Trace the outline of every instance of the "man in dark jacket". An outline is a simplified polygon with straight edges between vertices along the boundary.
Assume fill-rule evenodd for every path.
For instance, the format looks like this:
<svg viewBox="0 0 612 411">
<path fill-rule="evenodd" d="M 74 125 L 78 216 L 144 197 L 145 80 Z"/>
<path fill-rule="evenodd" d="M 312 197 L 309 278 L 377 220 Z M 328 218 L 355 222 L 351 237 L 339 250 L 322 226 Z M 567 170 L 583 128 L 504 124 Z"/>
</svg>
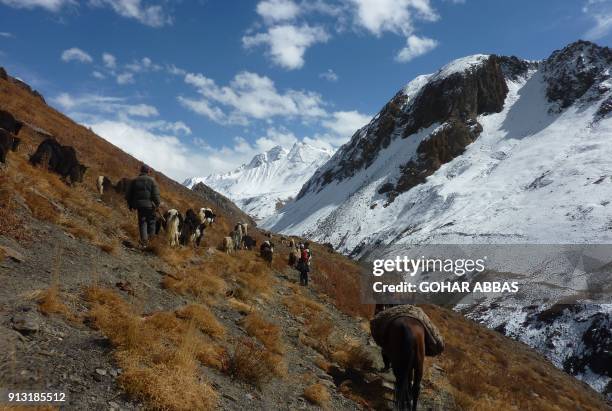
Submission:
<svg viewBox="0 0 612 411">
<path fill-rule="evenodd" d="M 141 246 L 147 246 L 149 238 L 154 235 L 156 226 L 155 212 L 160 203 L 160 195 L 159 188 L 155 180 L 149 175 L 150 171 L 149 166 L 142 165 L 140 171 L 140 175 L 132 181 L 126 194 L 126 197 L 130 210 L 136 209 L 138 213 L 138 219 L 141 243 Z"/>
</svg>

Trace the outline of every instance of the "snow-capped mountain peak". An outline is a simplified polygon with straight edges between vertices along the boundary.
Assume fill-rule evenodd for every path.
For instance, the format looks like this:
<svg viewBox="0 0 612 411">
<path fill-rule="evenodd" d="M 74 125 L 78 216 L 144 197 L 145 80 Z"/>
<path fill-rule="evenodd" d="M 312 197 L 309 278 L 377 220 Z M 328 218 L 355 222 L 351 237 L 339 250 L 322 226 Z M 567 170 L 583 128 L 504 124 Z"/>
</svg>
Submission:
<svg viewBox="0 0 612 411">
<path fill-rule="evenodd" d="M 417 77 L 400 90 L 367 125 L 357 131 L 345 145 L 305 183 L 296 200 L 263 222 L 262 226 L 277 232 L 305 236 L 357 257 L 393 246 L 407 247 L 426 244 L 612 244 L 612 78 L 612 49 L 579 40 L 537 62 L 514 57 L 478 55 L 455 60 L 435 73 Z M 581 300 L 564 311 L 561 299 L 545 298 L 536 292 L 515 297 L 502 296 L 503 301 L 485 300 L 463 309 L 463 313 L 541 350 L 552 361 L 612 398 L 612 376 L 608 362 L 602 367 L 602 358 L 608 358 L 612 341 L 610 333 L 600 332 L 595 339 L 592 330 L 609 330 L 612 324 L 612 309 L 609 304 L 597 305 Z M 531 285 L 545 283 L 546 279 L 534 274 Z"/>
<path fill-rule="evenodd" d="M 317 168 L 328 160 L 334 152 L 330 150 L 298 141 L 289 149 L 278 145 L 263 153 L 255 155 L 250 162 L 226 173 L 201 177 L 194 177 L 185 181 L 184 185 L 191 187 L 201 182 L 220 192 L 233 200 L 241 209 L 257 219 L 268 217 L 284 204 L 295 196 L 305 181 L 309 179 Z"/>
</svg>

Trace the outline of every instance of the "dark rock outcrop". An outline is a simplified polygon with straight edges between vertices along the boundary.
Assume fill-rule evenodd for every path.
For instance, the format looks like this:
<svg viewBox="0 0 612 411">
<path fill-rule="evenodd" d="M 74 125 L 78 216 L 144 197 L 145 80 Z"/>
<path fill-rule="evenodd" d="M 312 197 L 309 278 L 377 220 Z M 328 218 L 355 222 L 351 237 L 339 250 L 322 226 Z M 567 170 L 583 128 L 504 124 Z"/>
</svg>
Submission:
<svg viewBox="0 0 612 411">
<path fill-rule="evenodd" d="M 497 56 L 490 56 L 484 63 L 471 70 L 456 73 L 437 81 L 428 83 L 423 89 L 412 105 L 412 109 L 404 133 L 405 138 L 421 129 L 428 127 L 435 123 L 443 123 L 452 118 L 458 119 L 462 121 L 475 120 L 476 115 L 501 111 L 508 90 L 502 70 Z"/>
<path fill-rule="evenodd" d="M 482 130 L 476 119 L 478 115 L 501 111 L 508 91 L 503 67 L 518 76 L 528 70 L 529 65 L 515 58 L 502 58 L 493 55 L 488 57 L 483 57 L 482 61 L 447 75 L 433 75 L 414 97 L 409 98 L 404 90 L 398 92 L 370 123 L 355 134 L 349 143 L 342 147 L 327 165 L 315 174 L 304 186 L 298 195 L 298 199 L 313 188 L 319 189 L 332 182 L 352 177 L 358 170 L 367 169 L 376 159 L 380 151 L 386 148 L 396 138 L 409 138 L 420 130 L 438 124 L 444 125 L 422 142 L 417 149 L 418 159 L 407 162 L 401 169 L 401 174 L 397 181 L 383 183 L 378 193 L 387 193 L 390 201 L 398 194 L 422 182 L 443 164 L 463 153 L 465 147 L 476 139 Z"/>
<path fill-rule="evenodd" d="M 553 52 L 549 58 L 544 61 L 542 66 L 545 79 L 547 83 L 547 96 L 551 102 L 558 102 L 560 110 L 566 108 L 585 95 L 595 84 L 599 84 L 610 76 L 608 69 L 612 63 L 612 50 L 607 47 L 602 47 L 588 41 L 577 41 L 560 50 Z M 596 87 L 593 91 L 595 98 L 608 91 L 608 88 L 601 89 Z"/>
</svg>

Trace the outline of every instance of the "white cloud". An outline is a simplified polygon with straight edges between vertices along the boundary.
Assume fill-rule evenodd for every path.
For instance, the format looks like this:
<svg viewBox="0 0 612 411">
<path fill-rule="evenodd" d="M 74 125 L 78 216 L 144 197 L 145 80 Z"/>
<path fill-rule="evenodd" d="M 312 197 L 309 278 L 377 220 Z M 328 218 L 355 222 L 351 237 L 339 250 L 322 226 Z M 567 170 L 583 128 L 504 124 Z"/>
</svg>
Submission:
<svg viewBox="0 0 612 411">
<path fill-rule="evenodd" d="M 325 43 L 331 38 L 330 29 L 338 33 L 343 32 L 350 26 L 356 30 L 365 31 L 378 37 L 387 32 L 406 37 L 407 45 L 395 59 L 399 61 L 407 61 L 432 49 L 434 40 L 423 37 L 413 37 L 416 30 L 415 25 L 419 22 L 430 22 L 439 20 L 439 16 L 432 4 L 432 0 L 338 0 L 334 1 L 318 0 L 309 1 L 283 0 L 263 0 L 258 2 L 256 10 L 264 22 L 254 25 L 242 39 L 243 46 L 248 49 L 264 45 L 267 54 L 274 64 L 290 70 L 302 68 L 305 64 L 304 57 L 307 50 L 317 43 Z M 326 16 L 328 20 L 315 23 L 310 21 L 315 14 Z M 444 0 L 446 1 L 461 2 L 463 0 Z M 329 22 L 330 18 L 333 22 L 333 27 Z M 418 45 L 415 40 L 422 40 Z"/>
<path fill-rule="evenodd" d="M 187 73 L 187 71 L 178 67 L 173 64 L 166 66 L 166 71 L 170 74 L 178 76 L 185 76 Z"/>
<path fill-rule="evenodd" d="M 184 143 L 177 136 L 152 131 L 124 121 L 102 120 L 85 124 L 95 132 L 108 141 L 156 169 L 180 182 L 188 177 L 208 173 L 210 169 L 207 157 L 204 153 L 200 154 Z"/>
<path fill-rule="evenodd" d="M 45 9 L 49 11 L 56 12 L 65 6 L 77 4 L 72 0 L 0 0 L 0 3 L 11 7 L 20 8 L 30 9 L 38 7 Z"/>
<path fill-rule="evenodd" d="M 133 116 L 147 117 L 156 116 L 159 114 L 156 108 L 150 105 L 144 104 L 139 104 L 137 105 L 132 105 L 127 108 L 127 114 Z"/>
<path fill-rule="evenodd" d="M 142 0 L 90 0 L 89 2 L 92 6 L 109 7 L 114 10 L 117 14 L 127 18 L 131 18 L 136 20 L 143 24 L 153 27 L 161 27 L 172 23 L 172 18 L 168 15 L 166 13 L 160 5 L 144 5 Z"/>
<path fill-rule="evenodd" d="M 109 53 L 103 53 L 102 58 L 104 64 L 107 68 L 111 69 L 115 69 L 117 65 L 116 57 L 113 55 Z"/>
<path fill-rule="evenodd" d="M 65 62 L 75 61 L 83 63 L 92 63 L 93 61 L 92 57 L 87 53 L 80 49 L 75 47 L 76 48 L 71 48 L 64 51 L 61 56 L 61 59 Z"/>
<path fill-rule="evenodd" d="M 92 74 L 94 78 L 101 80 L 106 78 L 106 76 L 102 73 L 98 71 L 93 71 Z"/>
<path fill-rule="evenodd" d="M 414 20 L 419 19 L 429 21 L 436 21 L 439 17 L 431 5 L 429 0 L 349 0 L 356 9 L 354 16 L 356 24 L 364 28 L 376 36 L 380 36 L 383 32 L 387 31 L 408 36 L 414 31 Z"/>
<path fill-rule="evenodd" d="M 425 37 L 419 37 L 415 35 L 409 35 L 406 41 L 406 46 L 400 50 L 396 56 L 396 60 L 400 62 L 407 62 L 432 50 L 438 46 L 438 42 L 436 40 Z"/>
<path fill-rule="evenodd" d="M 300 12 L 300 8 L 293 0 L 265 0 L 259 2 L 256 7 L 257 13 L 264 18 L 264 20 L 271 23 L 275 22 L 292 20 L 298 16 Z"/>
<path fill-rule="evenodd" d="M 583 7 L 583 12 L 594 21 L 594 25 L 584 35 L 587 39 L 595 40 L 599 39 L 609 34 L 612 30 L 612 1 L 608 0 L 588 0 Z"/>
<path fill-rule="evenodd" d="M 208 118 L 213 121 L 219 123 L 223 123 L 226 121 L 226 117 L 224 113 L 220 108 L 213 106 L 206 100 L 199 100 L 187 98 L 179 95 L 178 100 L 180 104 L 194 112 Z"/>
<path fill-rule="evenodd" d="M 123 85 L 134 83 L 134 78 L 133 73 L 123 73 L 116 76 L 116 80 L 118 84 Z"/>
<path fill-rule="evenodd" d="M 249 119 L 269 119 L 276 116 L 307 119 L 325 116 L 324 104 L 319 94 L 305 91 L 288 90 L 282 93 L 277 90 L 272 80 L 268 77 L 245 71 L 237 74 L 228 86 L 219 87 L 215 81 L 200 74 L 186 74 L 185 82 L 195 87 L 200 94 L 202 98 L 194 99 L 179 97 L 179 101 L 186 107 L 219 123 L 225 123 L 246 124 Z"/>
<path fill-rule="evenodd" d="M 323 125 L 340 139 L 348 140 L 355 132 L 366 124 L 371 120 L 371 116 L 363 114 L 353 110 L 354 111 L 339 111 L 332 113 L 331 118 L 323 121 Z"/>
<path fill-rule="evenodd" d="M 93 94 L 86 94 L 75 96 L 68 93 L 62 93 L 51 100 L 65 110 L 78 110 L 79 113 L 108 114 L 113 114 L 123 118 L 128 116 L 149 117 L 153 117 L 158 115 L 158 110 L 153 106 L 145 104 L 130 104 L 122 97 L 105 96 Z"/>
<path fill-rule="evenodd" d="M 324 72 L 319 74 L 319 78 L 321 78 L 331 82 L 335 82 L 338 81 L 339 77 L 332 69 L 328 69 L 328 70 Z"/>
<path fill-rule="evenodd" d="M 0 32 L 0 37 L 8 38 L 12 38 L 15 36 L 12 33 L 8 32 Z"/>
<path fill-rule="evenodd" d="M 123 17 L 134 19 L 143 24 L 153 27 L 161 27 L 172 23 L 172 18 L 166 12 L 161 5 L 144 5 L 145 1 L 139 0 L 90 0 L 86 3 L 93 7 L 106 7 L 110 8 L 116 13 Z M 58 12 L 67 6 L 77 6 L 80 4 L 75 0 L 0 0 L 0 4 L 4 4 L 16 8 L 32 9 L 39 7 L 51 12 Z"/>
<path fill-rule="evenodd" d="M 274 63 L 289 70 L 301 68 L 304 64 L 304 54 L 308 48 L 317 43 L 322 43 L 328 40 L 329 36 L 323 27 L 319 26 L 310 26 L 306 24 L 299 26 L 287 24 L 270 27 L 266 32 L 260 33 L 250 36 L 244 36 L 242 40 L 244 47 L 249 48 L 262 45 L 267 46 L 269 55 Z"/>
<path fill-rule="evenodd" d="M 174 122 L 151 118 L 158 115 L 157 109 L 151 105 L 143 104 L 130 104 L 126 98 L 88 94 L 76 96 L 64 92 L 51 101 L 68 112 L 69 116 L 90 127 L 98 134 L 115 145 L 157 169 L 180 181 L 188 176 L 209 171 L 209 165 L 205 157 L 183 142 L 184 136 L 191 134 L 191 129 L 184 123 L 180 121 Z"/>
</svg>

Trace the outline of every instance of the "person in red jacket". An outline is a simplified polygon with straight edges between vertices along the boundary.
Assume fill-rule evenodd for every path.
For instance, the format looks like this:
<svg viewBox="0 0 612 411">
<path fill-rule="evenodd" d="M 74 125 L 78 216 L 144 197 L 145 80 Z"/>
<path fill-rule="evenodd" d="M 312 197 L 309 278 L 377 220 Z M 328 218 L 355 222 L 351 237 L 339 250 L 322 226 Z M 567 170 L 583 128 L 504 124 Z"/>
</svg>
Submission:
<svg viewBox="0 0 612 411">
<path fill-rule="evenodd" d="M 300 247 L 300 257 L 296 267 L 300 273 L 300 284 L 304 286 L 308 286 L 308 274 L 310 270 L 310 261 L 311 255 L 310 251 L 305 244 L 300 244 L 299 249 Z"/>
</svg>

